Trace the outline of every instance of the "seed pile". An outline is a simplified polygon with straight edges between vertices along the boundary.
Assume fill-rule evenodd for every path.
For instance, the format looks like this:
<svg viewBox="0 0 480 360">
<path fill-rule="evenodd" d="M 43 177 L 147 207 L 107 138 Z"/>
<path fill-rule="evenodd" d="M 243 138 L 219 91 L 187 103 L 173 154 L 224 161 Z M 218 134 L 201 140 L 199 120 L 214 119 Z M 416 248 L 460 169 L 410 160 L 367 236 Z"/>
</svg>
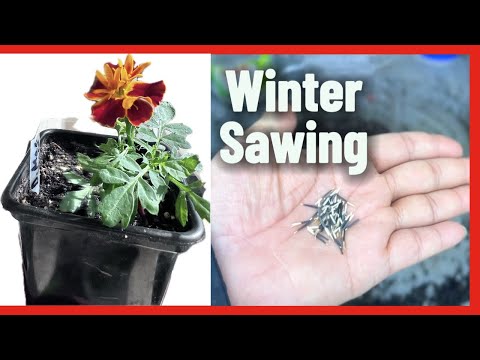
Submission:
<svg viewBox="0 0 480 360">
<path fill-rule="evenodd" d="M 347 209 L 354 206 L 338 194 L 339 189 L 334 189 L 327 193 L 314 204 L 304 204 L 302 205 L 316 209 L 311 217 L 304 221 L 293 223 L 291 227 L 299 226 L 295 233 L 305 228 L 314 236 L 319 240 L 326 244 L 331 240 L 338 246 L 342 254 L 346 248 L 345 237 L 346 230 L 358 222 L 358 220 L 352 221 L 354 214 Z"/>
</svg>

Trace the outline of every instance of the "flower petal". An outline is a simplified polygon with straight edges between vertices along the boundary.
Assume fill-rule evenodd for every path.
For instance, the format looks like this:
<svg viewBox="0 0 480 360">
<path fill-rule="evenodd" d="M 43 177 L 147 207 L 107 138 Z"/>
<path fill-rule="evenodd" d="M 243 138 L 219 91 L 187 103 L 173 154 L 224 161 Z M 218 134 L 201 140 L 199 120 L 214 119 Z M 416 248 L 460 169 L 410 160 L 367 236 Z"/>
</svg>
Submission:
<svg viewBox="0 0 480 360">
<path fill-rule="evenodd" d="M 135 101 L 139 98 L 135 97 L 126 96 L 123 100 L 122 103 L 123 108 L 126 110 L 130 109 Z"/>
<path fill-rule="evenodd" d="M 105 77 L 107 80 L 109 85 L 108 86 L 108 87 L 112 87 L 112 85 L 114 82 L 114 69 L 111 68 L 107 62 L 104 66 Z"/>
<path fill-rule="evenodd" d="M 125 111 L 122 106 L 122 100 L 118 100 L 110 99 L 102 102 L 98 102 L 92 106 L 92 119 L 104 126 L 109 127 L 114 127 L 115 123 L 117 119 L 125 116 Z"/>
<path fill-rule="evenodd" d="M 149 62 L 145 62 L 147 63 L 143 63 L 134 68 L 132 72 L 129 72 L 131 78 L 144 76 L 142 74 L 142 73 L 151 63 Z"/>
<path fill-rule="evenodd" d="M 114 64 L 109 62 L 105 64 L 107 65 L 113 70 L 114 70 L 120 66 L 118 64 Z M 121 62 L 120 59 L 119 61 Z"/>
<path fill-rule="evenodd" d="M 127 116 L 131 124 L 138 126 L 143 123 L 147 121 L 151 118 L 153 111 L 153 106 L 151 102 L 150 102 L 148 98 L 138 98 L 127 111 Z"/>
<path fill-rule="evenodd" d="M 108 88 L 108 80 L 105 76 L 105 75 L 101 73 L 101 72 L 97 70 L 96 73 L 96 77 L 94 81 L 94 85 L 96 81 L 100 82 L 105 88 Z"/>
<path fill-rule="evenodd" d="M 133 71 L 134 67 L 134 62 L 133 58 L 131 54 L 128 54 L 125 61 L 125 68 L 128 74 L 129 74 Z"/>
<path fill-rule="evenodd" d="M 96 76 L 92 85 L 89 91 L 83 95 L 88 99 L 91 100 L 98 100 L 98 99 L 103 97 L 105 95 L 100 96 L 100 91 L 97 90 L 102 90 L 107 91 L 105 86 L 104 85 L 100 80 L 98 76 Z"/>
<path fill-rule="evenodd" d="M 97 101 L 105 99 L 109 97 L 110 95 L 111 94 L 101 91 L 103 92 L 96 92 L 100 90 L 97 90 L 92 92 L 86 93 L 84 95 L 88 100 Z"/>
<path fill-rule="evenodd" d="M 162 99 L 166 89 L 165 85 L 163 81 L 159 81 L 151 84 L 139 82 L 134 84 L 132 90 L 128 94 L 128 96 L 145 97 L 149 97 L 152 101 L 155 106 L 156 106 L 160 103 Z"/>
</svg>

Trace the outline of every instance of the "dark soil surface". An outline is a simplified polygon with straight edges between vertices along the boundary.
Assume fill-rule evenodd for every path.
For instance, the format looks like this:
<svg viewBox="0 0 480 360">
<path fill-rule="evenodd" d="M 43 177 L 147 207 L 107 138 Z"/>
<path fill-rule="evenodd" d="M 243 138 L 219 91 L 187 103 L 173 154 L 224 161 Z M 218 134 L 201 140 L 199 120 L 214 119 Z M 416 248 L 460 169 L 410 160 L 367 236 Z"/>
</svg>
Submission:
<svg viewBox="0 0 480 360">
<path fill-rule="evenodd" d="M 40 194 L 29 191 L 28 181 L 27 177 L 23 178 L 16 194 L 16 198 L 19 202 L 37 207 L 51 210 L 59 212 L 58 207 L 65 194 L 70 191 L 80 189 L 77 185 L 69 184 L 63 174 L 64 172 L 73 170 L 87 177 L 91 177 L 89 173 L 83 172 L 76 159 L 76 153 L 78 152 L 93 156 L 98 155 L 98 150 L 91 144 L 86 144 L 80 140 L 76 139 L 74 135 L 66 134 L 53 134 L 46 137 L 43 141 L 40 148 Z M 160 211 L 158 216 L 152 215 L 145 211 L 145 215 L 137 214 L 135 219 L 133 225 L 172 231 L 185 231 L 189 229 L 189 224 L 184 229 L 174 217 L 175 211 L 174 203 L 177 190 L 176 188 L 169 191 L 166 195 L 164 200 L 160 205 Z M 82 207 L 77 214 L 82 216 L 86 216 L 85 208 Z M 97 214 L 97 220 L 100 220 Z"/>
</svg>

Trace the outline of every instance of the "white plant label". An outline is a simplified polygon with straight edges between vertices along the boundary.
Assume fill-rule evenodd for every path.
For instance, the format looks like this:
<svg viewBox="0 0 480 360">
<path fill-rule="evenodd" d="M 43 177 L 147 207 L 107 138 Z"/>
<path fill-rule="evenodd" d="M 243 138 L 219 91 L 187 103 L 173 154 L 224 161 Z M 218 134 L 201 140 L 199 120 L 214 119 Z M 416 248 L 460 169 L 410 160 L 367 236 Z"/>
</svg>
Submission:
<svg viewBox="0 0 480 360">
<path fill-rule="evenodd" d="M 30 190 L 35 193 L 39 194 L 40 190 L 40 135 L 44 130 L 51 129 L 73 129 L 78 119 L 76 118 L 65 118 L 63 119 L 46 119 L 42 121 L 39 125 L 36 133 L 30 144 L 29 178 Z"/>
<path fill-rule="evenodd" d="M 30 143 L 30 157 L 29 168 L 30 176 L 29 174 L 30 186 L 30 190 L 38 194 L 40 190 L 40 180 L 39 157 L 39 132 L 38 130 L 35 136 Z"/>
</svg>

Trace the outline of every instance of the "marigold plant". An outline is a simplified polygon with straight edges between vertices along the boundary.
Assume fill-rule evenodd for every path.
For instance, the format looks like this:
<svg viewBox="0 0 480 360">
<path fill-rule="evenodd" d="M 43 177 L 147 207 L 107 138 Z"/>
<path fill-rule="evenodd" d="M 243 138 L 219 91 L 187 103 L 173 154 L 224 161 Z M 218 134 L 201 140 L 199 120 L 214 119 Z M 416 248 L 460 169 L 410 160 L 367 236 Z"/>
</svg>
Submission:
<svg viewBox="0 0 480 360">
<path fill-rule="evenodd" d="M 117 65 L 106 63 L 103 72 L 97 71 L 94 81 L 89 91 L 85 94 L 86 98 L 95 102 L 92 106 L 92 119 L 107 127 L 114 127 L 118 133 L 117 138 L 110 138 L 98 147 L 101 154 L 93 158 L 81 153 L 76 155 L 83 172 L 68 171 L 64 175 L 69 182 L 78 186 L 79 190 L 68 192 L 60 204 L 60 210 L 66 212 L 77 212 L 82 206 L 86 207 L 88 216 L 94 217 L 98 214 L 103 224 L 110 227 L 119 226 L 125 228 L 132 223 L 138 213 L 142 214 L 146 211 L 153 215 L 158 215 L 166 193 L 174 187 L 178 190 L 175 202 L 175 216 L 183 227 L 188 221 L 187 198 L 202 218 L 210 221 L 210 204 L 194 191 L 203 185 L 199 180 L 189 183 L 185 181 L 202 168 L 197 155 L 184 153 L 191 146 L 185 138 L 193 131 L 184 124 L 171 122 L 176 114 L 172 104 L 162 100 L 166 89 L 163 80 L 149 84 L 139 80 L 150 63 L 136 65 L 132 56 L 128 55 L 124 63 L 120 59 Z"/>
</svg>

